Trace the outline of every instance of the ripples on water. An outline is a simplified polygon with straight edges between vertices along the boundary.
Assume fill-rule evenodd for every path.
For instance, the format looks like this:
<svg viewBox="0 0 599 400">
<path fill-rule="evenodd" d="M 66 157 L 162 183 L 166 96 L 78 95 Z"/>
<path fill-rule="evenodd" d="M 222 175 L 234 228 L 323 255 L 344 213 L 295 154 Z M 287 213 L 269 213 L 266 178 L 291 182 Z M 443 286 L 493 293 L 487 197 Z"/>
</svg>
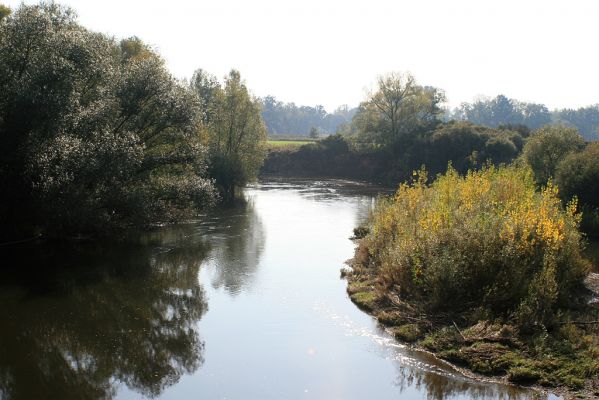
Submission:
<svg viewBox="0 0 599 400">
<path fill-rule="evenodd" d="M 434 357 L 396 342 L 372 318 L 358 310 L 345 295 L 345 282 L 339 279 L 339 270 L 353 253 L 352 228 L 366 219 L 377 194 L 390 192 L 372 186 L 344 181 L 271 180 L 247 188 L 246 201 L 229 210 L 215 211 L 193 223 L 162 228 L 137 239 L 134 244 L 105 246 L 87 243 L 65 246 L 33 245 L 0 250 L 4 266 L 0 279 L 0 327 L 0 399 L 136 399 L 142 397 L 177 399 L 197 398 L 210 399 L 545 399 L 547 395 L 500 384 L 475 382 Z"/>
</svg>

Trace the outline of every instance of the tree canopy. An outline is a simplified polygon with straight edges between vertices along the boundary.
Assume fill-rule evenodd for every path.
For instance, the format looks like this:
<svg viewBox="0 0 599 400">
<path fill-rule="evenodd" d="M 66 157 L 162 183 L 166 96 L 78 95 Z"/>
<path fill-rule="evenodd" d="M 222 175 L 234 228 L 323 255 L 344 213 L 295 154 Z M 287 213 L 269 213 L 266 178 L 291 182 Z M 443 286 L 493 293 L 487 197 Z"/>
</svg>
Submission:
<svg viewBox="0 0 599 400">
<path fill-rule="evenodd" d="M 259 169 L 266 155 L 266 130 L 261 115 L 261 105 L 259 100 L 251 95 L 238 71 L 233 70 L 226 76 L 222 85 L 211 75 L 200 69 L 195 72 L 190 85 L 191 89 L 195 92 L 205 110 L 204 119 L 204 140 L 209 149 L 209 171 L 225 200 L 230 200 L 234 195 L 235 188 L 243 185 L 256 178 Z"/>
<path fill-rule="evenodd" d="M 546 126 L 534 133 L 528 140 L 523 151 L 524 158 L 531 167 L 533 171 L 538 185 L 545 185 L 549 180 L 555 176 L 556 168 L 562 159 L 569 154 L 578 151 L 584 147 L 584 141 L 576 129 L 563 126 Z"/>
<path fill-rule="evenodd" d="M 286 103 L 279 101 L 274 96 L 267 96 L 261 99 L 262 107 L 262 114 L 268 133 L 278 135 L 290 135 L 309 136 L 312 127 L 325 134 L 333 134 L 344 125 L 350 123 L 356 109 L 345 105 L 339 107 L 331 113 L 328 113 L 323 106 L 319 105 L 313 107 L 309 106 L 298 106 L 294 103 Z"/>
<path fill-rule="evenodd" d="M 440 90 L 432 87 L 419 86 L 411 74 L 392 73 L 378 78 L 376 88 L 361 105 L 352 122 L 355 131 L 359 132 L 364 137 L 368 137 L 371 142 L 384 146 L 395 146 L 404 137 L 428 130 L 437 125 L 439 121 L 438 117 L 442 112 L 440 105 L 445 99 L 444 93 Z"/>
<path fill-rule="evenodd" d="M 0 107 L 0 185 L 8 189 L 0 201 L 0 219 L 3 225 L 15 228 L 11 235 L 30 234 L 38 229 L 48 232 L 94 233 L 119 226 L 140 225 L 177 219 L 213 202 L 214 190 L 207 176 L 205 146 L 200 142 L 201 106 L 195 95 L 168 73 L 161 58 L 135 37 L 118 43 L 106 36 L 90 31 L 79 25 L 72 10 L 54 3 L 43 3 L 35 6 L 22 6 L 0 22 Z"/>
</svg>

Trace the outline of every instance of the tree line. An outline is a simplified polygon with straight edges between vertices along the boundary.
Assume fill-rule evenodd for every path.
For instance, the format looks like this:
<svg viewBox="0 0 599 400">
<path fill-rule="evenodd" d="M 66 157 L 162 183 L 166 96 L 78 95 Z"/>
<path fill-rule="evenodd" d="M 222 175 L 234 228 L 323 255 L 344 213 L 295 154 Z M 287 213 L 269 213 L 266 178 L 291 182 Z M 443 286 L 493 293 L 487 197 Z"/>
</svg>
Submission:
<svg viewBox="0 0 599 400">
<path fill-rule="evenodd" d="M 321 104 L 314 107 L 308 106 L 297 106 L 294 102 L 286 103 L 279 101 L 274 96 L 267 96 L 261 99 L 262 107 L 262 116 L 266 125 L 269 134 L 280 135 L 319 136 L 323 136 L 336 133 L 337 130 L 350 123 L 356 111 L 356 108 L 351 108 L 345 105 L 339 107 L 331 113 L 328 113 Z"/>
<path fill-rule="evenodd" d="M 565 123 L 551 124 L 551 118 L 542 118 L 544 107 L 514 102 L 501 96 L 487 103 L 488 119 L 477 124 L 471 121 L 483 103 L 472 106 L 463 106 L 462 118 L 446 121 L 446 112 L 442 107 L 445 97 L 442 90 L 419 84 L 411 74 L 392 73 L 378 78 L 376 87 L 359 106 L 351 122 L 343 132 L 297 149 L 281 149 L 270 153 L 263 168 L 264 172 L 300 175 L 349 177 L 393 184 L 410 181 L 413 172 L 425 167 L 431 179 L 447 170 L 449 164 L 459 175 L 491 165 L 508 164 L 514 162 L 527 164 L 532 168 L 539 188 L 551 181 L 561 187 L 560 196 L 565 203 L 576 197 L 584 211 L 582 225 L 586 232 L 599 234 L 599 195 L 595 188 L 599 187 L 599 162 L 596 143 L 588 143 L 577 128 Z M 527 119 L 508 119 L 509 115 L 527 115 Z M 533 126 L 541 125 L 531 130 L 523 121 Z"/>
<path fill-rule="evenodd" d="M 22 5 L 12 13 L 4 6 L 0 13 L 0 182 L 4 194 L 0 199 L 1 237 L 13 239 L 39 233 L 54 235 L 100 234 L 134 226 L 144 226 L 189 218 L 219 201 L 230 200 L 236 187 L 254 178 L 264 157 L 266 130 L 260 115 L 260 101 L 251 94 L 237 71 L 233 71 L 221 82 L 199 69 L 190 83 L 176 79 L 168 72 L 160 55 L 136 37 L 119 41 L 81 26 L 72 9 L 53 3 L 42 3 L 33 6 Z"/>
<path fill-rule="evenodd" d="M 551 111 L 543 104 L 522 102 L 499 94 L 496 98 L 480 99 L 472 103 L 463 103 L 453 110 L 447 110 L 444 119 L 449 120 L 453 119 L 470 121 L 476 124 L 492 127 L 498 127 L 502 125 L 524 125 L 534 131 L 547 124 L 562 125 L 577 128 L 581 135 L 588 141 L 599 140 L 599 105 L 593 105 L 576 109 L 559 109 Z"/>
<path fill-rule="evenodd" d="M 453 120 L 462 121 L 469 121 L 474 124 L 494 128 L 509 126 L 513 127 L 521 125 L 532 131 L 549 124 L 567 126 L 577 128 L 582 136 L 588 141 L 599 140 L 599 105 L 592 105 L 575 109 L 566 108 L 562 109 L 550 110 L 543 104 L 525 102 L 510 98 L 501 94 L 493 98 L 482 98 L 470 103 L 466 102 L 453 109 L 441 107 L 442 112 L 438 118 L 446 122 Z M 306 106 L 298 106 L 293 103 L 283 103 L 270 95 L 261 99 L 263 107 L 262 113 L 269 134 L 278 134 L 309 135 L 313 129 L 321 136 L 338 133 L 347 135 L 352 133 L 351 127 L 353 117 L 358 114 L 360 107 L 351 108 L 346 105 L 341 106 L 331 113 L 327 113 L 324 107 L 318 105 L 314 107 Z M 435 89 L 441 95 L 441 89 Z"/>
</svg>

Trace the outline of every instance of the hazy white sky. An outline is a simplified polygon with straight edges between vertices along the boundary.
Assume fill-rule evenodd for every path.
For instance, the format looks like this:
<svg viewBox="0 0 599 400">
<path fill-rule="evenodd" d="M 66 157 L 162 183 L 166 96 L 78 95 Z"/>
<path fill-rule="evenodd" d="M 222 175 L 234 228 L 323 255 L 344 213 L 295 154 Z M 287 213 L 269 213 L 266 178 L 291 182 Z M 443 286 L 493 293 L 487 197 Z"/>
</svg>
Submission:
<svg viewBox="0 0 599 400">
<path fill-rule="evenodd" d="M 341 104 L 357 105 L 379 74 L 392 71 L 411 71 L 420 83 L 444 88 L 451 106 L 481 95 L 494 96 L 500 93 L 520 100 L 545 103 L 549 108 L 576 107 L 599 103 L 599 0 L 408 0 L 363 0 L 201 0 L 195 1 L 173 0 L 64 0 L 59 2 L 76 8 L 82 25 L 120 38 L 136 35 L 155 47 L 166 60 L 173 74 L 179 78 L 190 77 L 194 69 L 201 67 L 221 77 L 231 68 L 238 68 L 255 95 L 261 96 L 272 94 L 280 100 L 309 105 L 322 104 L 330 111 Z M 14 9 L 21 1 L 0 0 Z"/>
</svg>

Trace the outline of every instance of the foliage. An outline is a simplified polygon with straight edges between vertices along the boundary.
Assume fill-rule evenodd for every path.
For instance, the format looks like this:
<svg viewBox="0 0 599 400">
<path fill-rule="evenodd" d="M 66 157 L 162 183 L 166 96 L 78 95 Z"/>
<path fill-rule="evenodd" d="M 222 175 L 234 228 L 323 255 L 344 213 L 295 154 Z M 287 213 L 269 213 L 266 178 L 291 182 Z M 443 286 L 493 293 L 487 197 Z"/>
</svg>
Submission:
<svg viewBox="0 0 599 400">
<path fill-rule="evenodd" d="M 214 197 L 212 184 L 206 177 L 205 152 L 198 136 L 200 105 L 192 93 L 170 76 L 160 58 L 136 38 L 118 43 L 104 35 L 89 31 L 78 24 L 72 10 L 50 2 L 34 6 L 22 5 L 0 24 L 0 134 L 0 185 L 9 189 L 0 201 L 0 218 L 3 226 L 13 228 L 15 232 L 3 231 L 7 235 L 25 235 L 39 228 L 50 234 L 99 233 L 126 226 L 168 221 L 192 215 L 197 207 L 209 206 Z"/>
<path fill-rule="evenodd" d="M 564 158 L 557 166 L 555 180 L 565 201 L 569 201 L 572 197 L 577 197 L 580 203 L 595 208 L 599 208 L 599 143 L 590 143 L 583 151 L 576 153 L 571 153 Z"/>
<path fill-rule="evenodd" d="M 317 128 L 313 127 L 311 129 L 310 127 L 309 137 L 313 139 L 314 139 L 318 138 L 319 134 L 319 132 Z"/>
<path fill-rule="evenodd" d="M 0 4 L 0 21 L 6 17 L 11 14 L 11 9 L 8 7 L 4 5 Z"/>
<path fill-rule="evenodd" d="M 449 161 L 459 173 L 466 173 L 468 169 L 477 168 L 488 162 L 505 163 L 512 161 L 518 154 L 518 146 L 514 143 L 522 143 L 522 137 L 516 132 L 500 130 L 495 130 L 463 121 L 452 121 L 438 127 L 429 139 L 430 145 L 421 144 L 430 148 L 430 155 L 425 159 L 420 159 L 420 165 L 426 164 L 428 170 L 434 173 L 443 173 Z M 413 165 L 413 169 L 418 168 L 419 165 Z"/>
<path fill-rule="evenodd" d="M 241 186 L 256 178 L 259 169 L 266 155 L 266 130 L 261 115 L 261 106 L 259 100 L 251 96 L 239 73 L 233 69 L 226 78 L 222 86 L 215 78 L 200 69 L 195 72 L 191 84 L 191 88 L 196 94 L 206 111 L 204 118 L 205 125 L 203 135 L 209 149 L 209 174 L 213 177 L 224 199 L 228 201 L 234 197 L 235 188 Z"/>
<path fill-rule="evenodd" d="M 402 298 L 415 300 L 427 310 L 457 313 L 479 308 L 496 317 L 510 318 L 524 328 L 550 324 L 557 309 L 568 304 L 571 299 L 573 288 L 580 284 L 589 267 L 581 255 L 581 237 L 577 228 L 580 218 L 576 211 L 576 203 L 571 203 L 563 210 L 555 187 L 549 186 L 541 192 L 536 192 L 531 172 L 527 168 L 511 166 L 498 168 L 488 167 L 461 177 L 452 168 L 428 187 L 426 173 L 422 171 L 416 174 L 413 184 L 402 184 L 394 197 L 379 202 L 372 216 L 370 232 L 363 241 L 377 267 L 376 272 L 384 290 L 396 290 Z"/>
<path fill-rule="evenodd" d="M 350 122 L 356 110 L 345 105 L 339 107 L 331 113 L 328 113 L 321 104 L 314 107 L 306 106 L 298 106 L 294 103 L 284 103 L 271 96 L 267 96 L 261 99 L 262 107 L 262 114 L 267 130 L 269 134 L 297 134 L 303 136 L 308 136 L 313 128 L 325 134 L 335 134 L 339 127 Z"/>
<path fill-rule="evenodd" d="M 501 125 L 523 125 L 533 130 L 538 128 L 551 122 L 551 115 L 547 107 L 541 104 L 527 103 L 508 98 L 503 95 L 499 95 L 492 99 L 480 99 L 472 103 L 464 103 L 454 111 L 452 117 L 459 120 L 468 120 L 475 124 L 493 127 L 498 127 Z"/>
<path fill-rule="evenodd" d="M 593 236 L 599 236 L 599 143 L 589 143 L 582 152 L 568 154 L 559 164 L 557 168 L 555 181 L 560 189 L 560 195 L 565 202 L 576 197 L 582 206 L 583 214 L 581 229 L 586 233 Z"/>
<path fill-rule="evenodd" d="M 556 111 L 553 117 L 556 122 L 577 128 L 585 139 L 585 140 L 592 141 L 599 139 L 599 105 L 592 105 L 594 106 L 582 107 L 576 110 L 572 109 L 564 109 Z"/>
<path fill-rule="evenodd" d="M 533 170 L 537 184 L 542 185 L 546 184 L 555 175 L 556 169 L 560 161 L 569 154 L 580 150 L 584 145 L 584 141 L 576 129 L 559 125 L 557 126 L 545 126 L 534 133 L 528 140 L 523 150 L 524 158 Z"/>
<path fill-rule="evenodd" d="M 349 137 L 342 135 L 333 135 L 316 143 L 304 146 L 295 151 L 275 151 L 271 150 L 263 168 L 264 173 L 293 174 L 305 176 L 330 176 L 370 180 L 394 184 L 410 179 L 412 171 L 424 165 L 433 174 L 445 172 L 449 161 L 459 173 L 465 173 L 470 169 L 476 169 L 488 163 L 498 164 L 511 162 L 518 155 L 524 139 L 518 132 L 488 128 L 474 125 L 466 121 L 453 121 L 441 124 L 433 131 L 427 134 L 407 135 L 402 137 L 393 151 L 387 148 L 375 147 L 363 141 L 362 135 Z"/>
<path fill-rule="evenodd" d="M 508 130 L 515 130 L 514 126 L 522 126 L 533 131 L 547 124 L 562 125 L 578 129 L 581 135 L 588 141 L 593 141 L 599 139 L 599 105 L 593 105 L 576 109 L 564 109 L 549 111 L 544 104 L 528 103 L 508 98 L 502 94 L 492 99 L 482 98 L 470 103 L 463 103 L 452 111 L 448 111 L 445 119 L 467 120 L 475 124 L 491 127 L 511 126 Z"/>
<path fill-rule="evenodd" d="M 436 88 L 417 85 L 413 76 L 409 74 L 393 73 L 378 77 L 376 90 L 368 95 L 368 99 L 361 104 L 358 111 L 352 120 L 353 130 L 374 144 L 394 149 L 401 141 L 402 137 L 429 130 L 437 125 L 439 121 L 438 116 L 443 112 L 439 106 L 445 99 L 443 92 Z"/>
</svg>

